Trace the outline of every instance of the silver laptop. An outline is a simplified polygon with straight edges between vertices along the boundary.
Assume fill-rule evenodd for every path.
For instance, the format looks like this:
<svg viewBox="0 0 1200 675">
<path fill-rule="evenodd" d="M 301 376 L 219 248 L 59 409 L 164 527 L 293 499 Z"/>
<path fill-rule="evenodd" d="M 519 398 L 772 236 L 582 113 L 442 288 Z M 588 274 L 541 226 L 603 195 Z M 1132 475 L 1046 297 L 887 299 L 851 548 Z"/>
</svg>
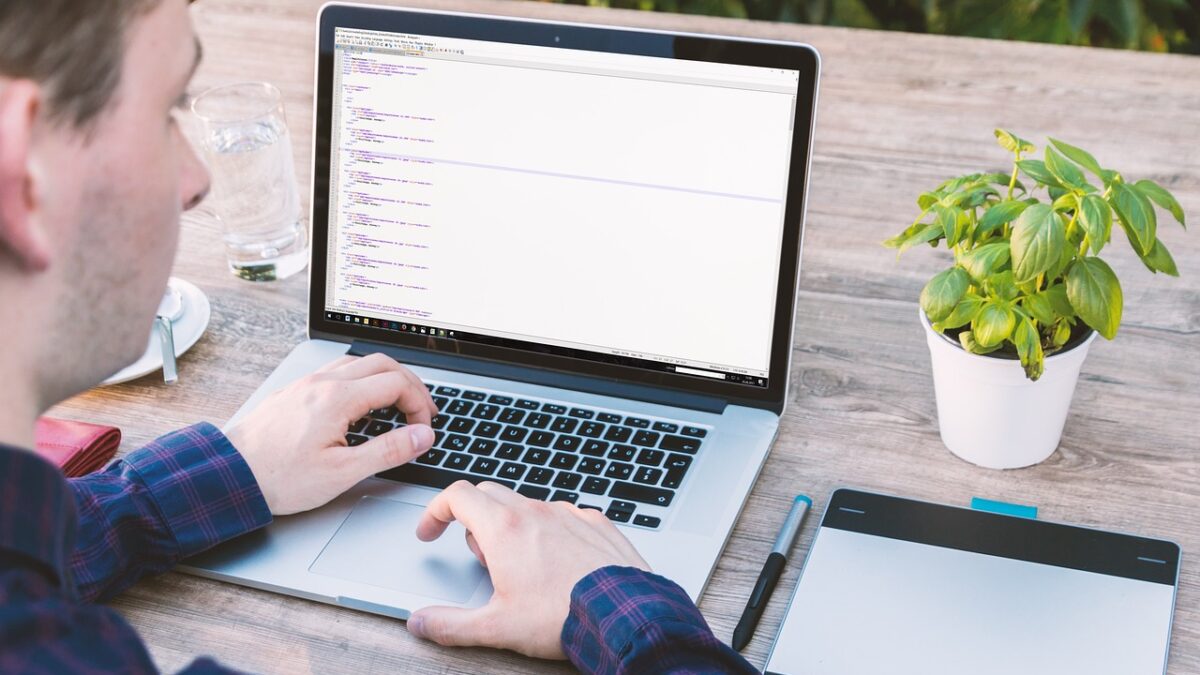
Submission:
<svg viewBox="0 0 1200 675">
<path fill-rule="evenodd" d="M 478 606 L 493 590 L 458 529 L 429 544 L 415 539 L 417 518 L 437 491 L 460 479 L 500 482 L 533 499 L 565 500 L 607 513 L 656 571 L 680 583 L 694 600 L 700 596 L 772 444 L 785 406 L 819 60 L 806 45 L 444 13 L 331 4 L 321 9 L 318 32 L 309 334 L 241 408 L 235 420 L 272 392 L 344 354 L 386 353 L 422 377 L 439 407 L 436 446 L 415 462 L 368 479 L 323 508 L 290 517 L 186 561 L 195 574 L 400 618 L 427 604 Z M 353 446 L 405 422 L 392 408 L 377 410 L 350 426 L 346 440 Z"/>
</svg>

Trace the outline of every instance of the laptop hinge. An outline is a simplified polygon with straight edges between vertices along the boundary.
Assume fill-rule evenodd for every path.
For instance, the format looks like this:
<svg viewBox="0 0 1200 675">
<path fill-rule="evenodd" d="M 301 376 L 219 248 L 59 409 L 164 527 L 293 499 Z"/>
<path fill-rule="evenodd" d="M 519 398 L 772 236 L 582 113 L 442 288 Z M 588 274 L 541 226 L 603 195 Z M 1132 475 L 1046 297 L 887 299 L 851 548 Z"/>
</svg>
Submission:
<svg viewBox="0 0 1200 675">
<path fill-rule="evenodd" d="M 381 351 L 401 363 L 467 373 L 501 379 L 512 380 L 559 388 L 685 408 L 710 413 L 721 414 L 728 404 L 726 400 L 716 397 L 590 376 L 463 356 L 355 340 L 348 353 L 359 356 Z"/>
</svg>

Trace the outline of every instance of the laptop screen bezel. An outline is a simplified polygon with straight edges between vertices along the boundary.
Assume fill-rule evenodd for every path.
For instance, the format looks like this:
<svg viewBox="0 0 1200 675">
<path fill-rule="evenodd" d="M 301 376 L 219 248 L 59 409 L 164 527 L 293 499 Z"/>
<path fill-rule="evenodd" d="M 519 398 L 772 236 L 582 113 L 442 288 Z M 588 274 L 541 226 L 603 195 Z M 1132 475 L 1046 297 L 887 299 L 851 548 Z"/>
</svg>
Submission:
<svg viewBox="0 0 1200 675">
<path fill-rule="evenodd" d="M 786 394 L 792 338 L 819 61 L 816 51 L 807 45 L 753 41 L 683 34 L 392 8 L 331 4 L 322 8 L 318 23 L 318 37 L 312 195 L 312 261 L 310 272 L 309 337 L 346 342 L 361 341 L 450 354 L 717 397 L 732 403 L 781 411 Z M 328 320 L 326 297 L 333 90 L 334 38 L 337 27 L 607 52 L 798 70 L 799 77 L 784 217 L 784 227 L 767 387 L 758 387 L 593 360 L 429 336 Z"/>
</svg>

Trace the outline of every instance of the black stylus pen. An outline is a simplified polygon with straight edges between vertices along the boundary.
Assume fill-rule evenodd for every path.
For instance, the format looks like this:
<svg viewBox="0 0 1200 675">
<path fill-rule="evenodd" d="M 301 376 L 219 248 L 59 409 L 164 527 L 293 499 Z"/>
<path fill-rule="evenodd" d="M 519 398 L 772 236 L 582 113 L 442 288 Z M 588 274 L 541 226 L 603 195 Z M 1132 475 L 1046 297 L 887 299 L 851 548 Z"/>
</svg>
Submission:
<svg viewBox="0 0 1200 675">
<path fill-rule="evenodd" d="M 777 538 L 774 546 L 760 574 L 742 615 L 733 633 L 732 646 L 734 650 L 740 651 L 749 643 L 764 610 L 785 568 L 788 553 L 799 533 L 805 516 L 812 505 L 812 499 L 803 495 L 797 495 Z"/>
</svg>

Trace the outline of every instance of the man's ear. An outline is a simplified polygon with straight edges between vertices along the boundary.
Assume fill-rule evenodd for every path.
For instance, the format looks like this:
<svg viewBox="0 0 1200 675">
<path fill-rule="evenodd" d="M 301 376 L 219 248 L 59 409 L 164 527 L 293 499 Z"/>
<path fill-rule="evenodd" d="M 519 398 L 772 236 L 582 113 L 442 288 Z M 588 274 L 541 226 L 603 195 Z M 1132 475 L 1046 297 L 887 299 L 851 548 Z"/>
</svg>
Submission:
<svg viewBox="0 0 1200 675">
<path fill-rule="evenodd" d="M 42 100 L 42 88 L 28 80 L 6 80 L 0 77 L 0 248 L 8 252 L 24 270 L 35 272 L 44 271 L 49 265 L 51 252 L 46 233 L 34 215 L 37 205 L 37 196 L 34 188 L 30 157 L 32 142 Z"/>
</svg>

